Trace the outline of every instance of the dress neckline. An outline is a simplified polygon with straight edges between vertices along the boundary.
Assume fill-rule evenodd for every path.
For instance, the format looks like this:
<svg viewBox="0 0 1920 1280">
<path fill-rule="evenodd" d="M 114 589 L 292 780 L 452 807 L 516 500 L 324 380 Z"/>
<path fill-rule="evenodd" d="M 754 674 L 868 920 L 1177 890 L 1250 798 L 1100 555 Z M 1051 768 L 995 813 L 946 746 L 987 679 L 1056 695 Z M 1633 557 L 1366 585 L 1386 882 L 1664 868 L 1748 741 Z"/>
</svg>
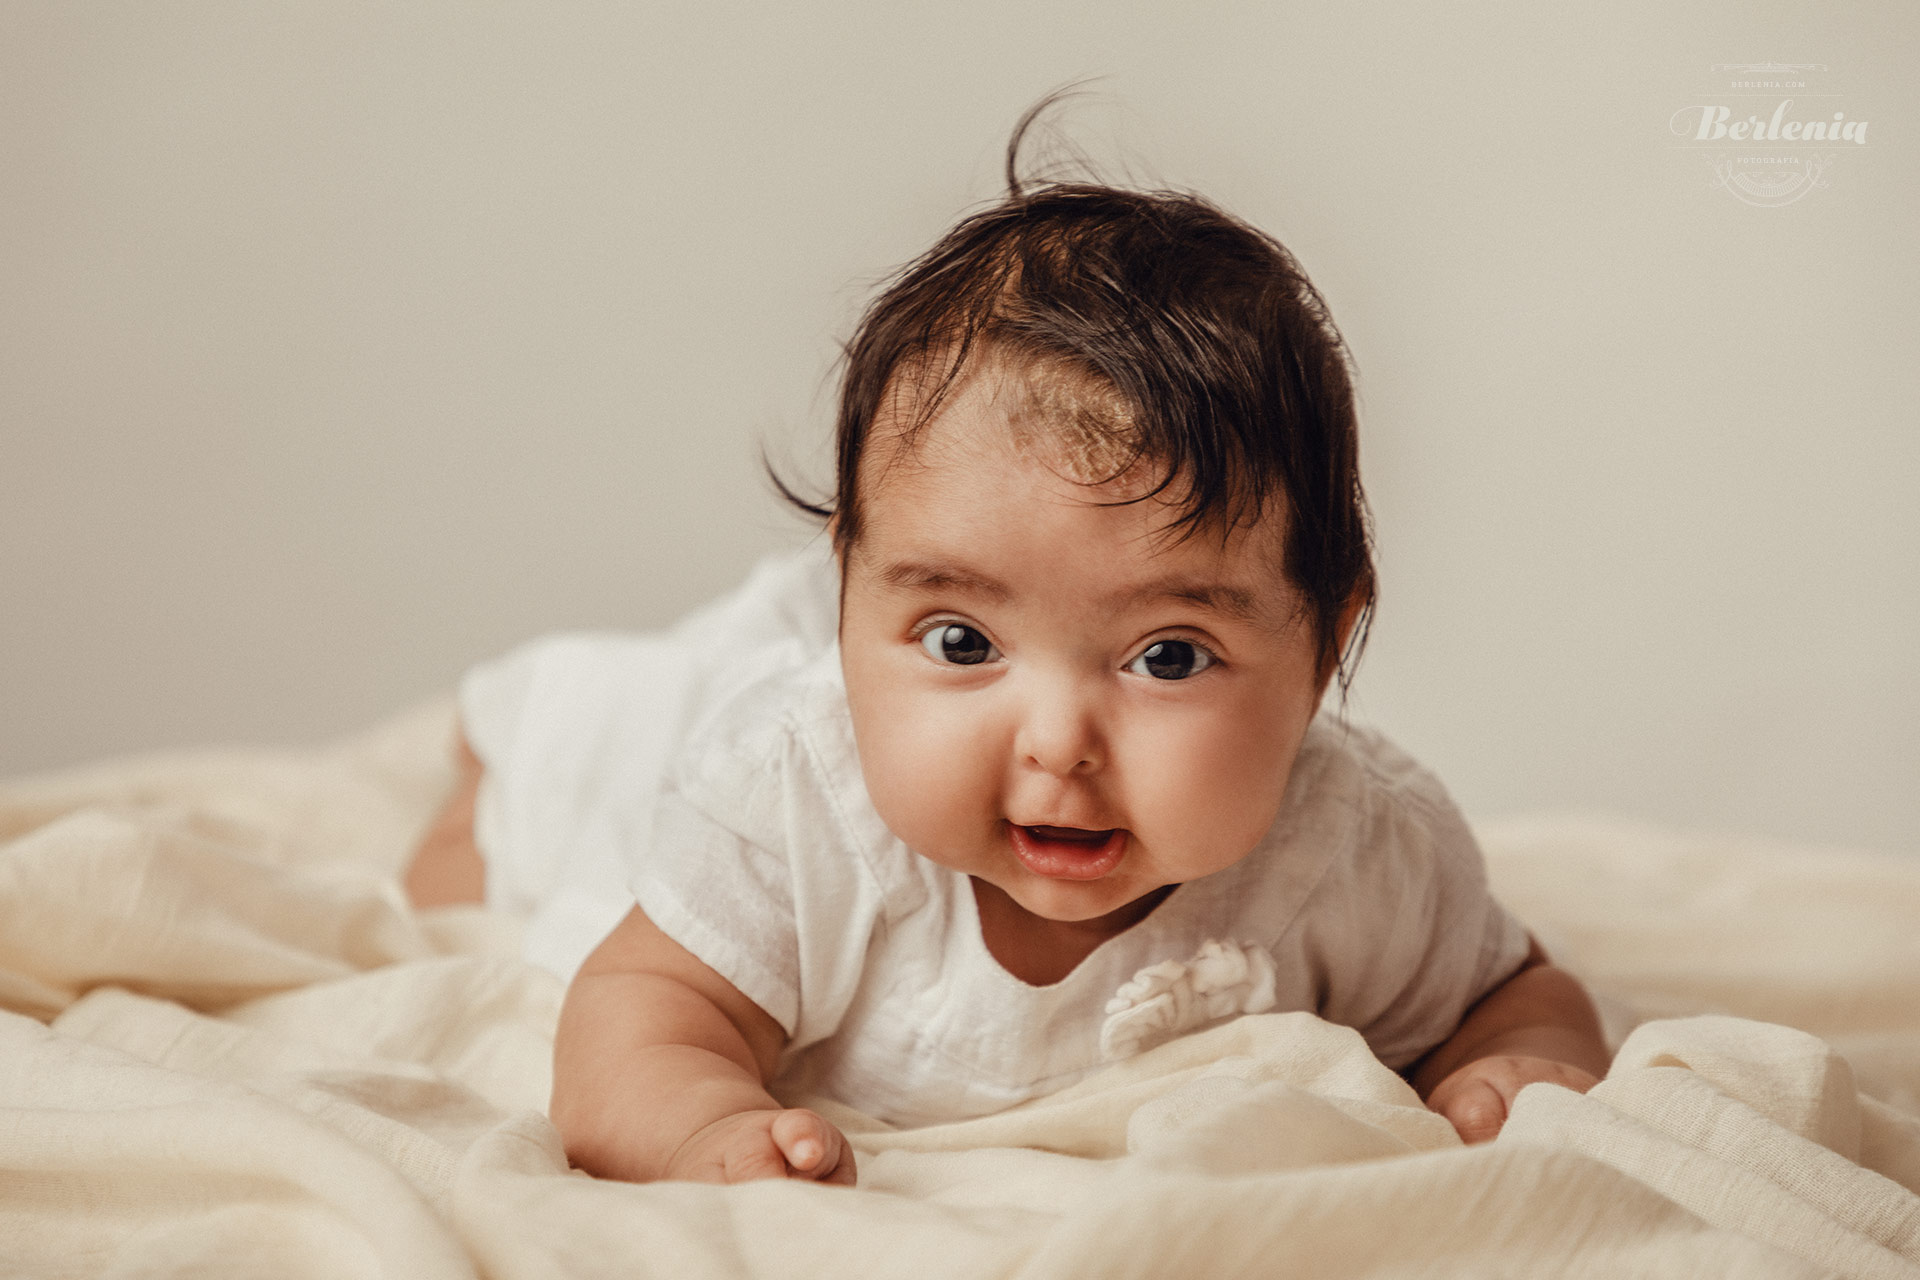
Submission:
<svg viewBox="0 0 1920 1280">
<path fill-rule="evenodd" d="M 1162 895 L 1145 914 L 1124 929 L 1108 936 L 1090 948 L 1064 973 L 1050 982 L 1042 983 L 1031 982 L 1010 970 L 994 952 L 986 937 L 986 925 L 979 898 L 980 887 L 973 877 L 959 872 L 952 872 L 957 881 L 957 891 L 964 902 L 961 926 L 971 947 L 975 948 L 988 965 L 1006 981 L 1029 993 L 1050 993 L 1062 990 L 1075 978 L 1088 971 L 1096 958 L 1112 954 L 1119 949 L 1125 939 L 1134 936 L 1167 911 L 1169 902 L 1181 896 L 1179 884 L 1153 891 Z"/>
</svg>

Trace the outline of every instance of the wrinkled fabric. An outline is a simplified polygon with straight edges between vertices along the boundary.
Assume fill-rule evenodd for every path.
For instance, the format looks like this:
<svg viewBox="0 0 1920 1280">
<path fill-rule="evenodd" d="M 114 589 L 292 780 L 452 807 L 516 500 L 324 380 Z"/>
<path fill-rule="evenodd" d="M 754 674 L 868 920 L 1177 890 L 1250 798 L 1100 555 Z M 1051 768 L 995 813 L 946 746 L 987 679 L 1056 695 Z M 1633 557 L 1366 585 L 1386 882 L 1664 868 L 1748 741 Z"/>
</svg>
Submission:
<svg viewBox="0 0 1920 1280">
<path fill-rule="evenodd" d="M 521 960 L 517 920 L 476 906 L 413 913 L 395 878 L 442 789 L 451 709 L 435 706 L 328 751 L 156 757 L 0 784 L 0 1257 L 7 1272 L 49 1276 L 766 1277 L 819 1274 L 934 1277 L 1401 1276 L 1920 1277 L 1920 956 L 1920 863 L 1709 842 L 1630 827 L 1560 820 L 1482 828 L 1495 885 L 1537 928 L 1550 951 L 1594 982 L 1619 1045 L 1611 1073 L 1589 1095 L 1530 1085 L 1496 1142 L 1468 1149 L 1352 1031 L 1301 1013 L 1254 1014 L 1146 1049 L 1055 1095 L 966 1122 L 903 1130 L 822 1101 L 856 1146 L 860 1186 L 611 1184 L 570 1172 L 544 1108 L 560 982 Z"/>
</svg>

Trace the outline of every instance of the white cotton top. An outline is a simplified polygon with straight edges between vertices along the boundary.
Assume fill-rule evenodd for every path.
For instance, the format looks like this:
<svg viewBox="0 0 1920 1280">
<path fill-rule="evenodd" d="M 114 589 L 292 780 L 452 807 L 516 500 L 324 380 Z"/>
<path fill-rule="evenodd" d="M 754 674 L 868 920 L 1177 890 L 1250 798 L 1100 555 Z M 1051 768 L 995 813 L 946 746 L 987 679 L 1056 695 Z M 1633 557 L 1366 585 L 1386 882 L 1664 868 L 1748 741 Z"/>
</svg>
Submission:
<svg viewBox="0 0 1920 1280">
<path fill-rule="evenodd" d="M 1440 783 L 1379 735 L 1323 714 L 1310 725 L 1274 825 L 1248 857 L 1218 873 L 1180 885 L 1146 919 L 1101 945 L 1060 982 L 1036 988 L 1006 972 L 985 947 L 970 878 L 917 856 L 888 830 L 866 796 L 834 637 L 838 577 L 823 547 L 764 561 L 743 587 L 662 634 L 563 636 L 536 641 L 467 674 L 460 695 L 467 737 L 486 767 L 476 814 L 476 840 L 488 865 L 488 903 L 528 916 L 527 957 L 567 978 L 635 901 L 662 930 L 740 989 L 788 1032 L 775 1083 L 818 1091 L 903 1126 L 977 1116 L 1068 1086 L 1120 1056 L 1221 1017 L 1266 1010 L 1306 1010 L 1360 1031 L 1383 1062 L 1402 1068 L 1452 1033 L 1469 1006 L 1518 967 L 1529 948 L 1525 931 L 1488 893 L 1481 853 Z"/>
</svg>

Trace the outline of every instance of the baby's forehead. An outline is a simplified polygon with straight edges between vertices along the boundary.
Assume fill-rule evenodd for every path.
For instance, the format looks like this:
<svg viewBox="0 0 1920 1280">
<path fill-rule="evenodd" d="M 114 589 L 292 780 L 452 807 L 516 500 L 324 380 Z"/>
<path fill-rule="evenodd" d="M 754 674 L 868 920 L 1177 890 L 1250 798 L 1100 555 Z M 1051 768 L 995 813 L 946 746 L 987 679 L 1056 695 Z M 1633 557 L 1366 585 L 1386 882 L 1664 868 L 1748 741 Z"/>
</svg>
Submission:
<svg viewBox="0 0 1920 1280">
<path fill-rule="evenodd" d="M 1190 485 L 1177 477 L 1155 493 L 1162 469 L 1145 460 L 1120 480 L 1069 475 L 1065 470 L 1076 458 L 1037 439 L 1023 440 L 1003 431 L 991 449 L 976 437 L 955 429 L 942 436 L 937 426 L 876 470 L 872 483 L 864 485 L 861 550 L 881 552 L 906 544 L 936 547 L 951 536 L 953 515 L 975 510 L 968 499 L 996 482 L 1009 465 L 1046 474 L 1056 501 L 1125 509 L 1140 514 L 1129 543 L 1144 561 L 1252 580 L 1275 582 L 1286 579 L 1286 528 L 1277 503 L 1269 503 L 1265 517 L 1236 524 L 1219 512 L 1197 507 Z"/>
<path fill-rule="evenodd" d="M 1119 477 L 1134 468 L 1154 470 L 1153 460 L 1144 457 L 1135 408 L 1111 382 L 1060 366 L 1039 364 L 1016 370 L 1004 379 L 999 389 L 1006 405 L 1007 427 L 1014 449 L 1055 469 L 1067 478 L 1086 485 Z"/>
<path fill-rule="evenodd" d="M 885 524 L 915 524 L 927 498 L 967 486 L 979 473 L 1013 466 L 1041 471 L 1057 482 L 1061 496 L 1097 505 L 1140 504 L 1146 509 L 1152 547 L 1213 547 L 1222 563 L 1257 557 L 1263 571 L 1285 574 L 1286 502 L 1277 492 L 1249 504 L 1230 492 L 1202 491 L 1190 474 L 1173 474 L 1174 463 L 1154 450 L 1133 403 L 1109 380 L 1064 360 L 1020 356 L 988 345 L 942 389 L 938 372 L 925 365 L 905 370 L 892 384 L 861 456 L 858 484 L 864 527 L 886 507 Z"/>
<path fill-rule="evenodd" d="M 1012 356 L 990 348 L 974 358 L 945 386 L 924 366 L 901 370 L 891 382 L 865 452 L 861 472 L 879 486 L 897 469 L 923 470 L 930 465 L 963 465 L 1009 451 L 1023 462 L 1044 466 L 1066 480 L 1088 486 L 1124 479 L 1151 489 L 1165 469 L 1144 454 L 1137 412 L 1125 395 L 1108 380 L 1060 359 Z"/>
</svg>

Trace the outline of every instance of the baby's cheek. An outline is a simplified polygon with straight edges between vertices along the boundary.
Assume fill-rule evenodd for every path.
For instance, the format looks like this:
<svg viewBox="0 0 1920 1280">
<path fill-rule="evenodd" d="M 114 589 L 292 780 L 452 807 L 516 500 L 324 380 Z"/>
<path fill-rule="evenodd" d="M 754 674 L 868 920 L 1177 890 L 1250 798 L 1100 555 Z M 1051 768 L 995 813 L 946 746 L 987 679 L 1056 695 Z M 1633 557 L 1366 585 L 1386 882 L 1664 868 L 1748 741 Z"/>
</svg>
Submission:
<svg viewBox="0 0 1920 1280">
<path fill-rule="evenodd" d="M 1130 779 L 1128 808 L 1147 835 L 1158 834 L 1163 848 L 1181 850 L 1194 865 L 1182 869 L 1193 877 L 1223 868 L 1252 850 L 1269 829 L 1279 809 L 1292 759 L 1287 744 L 1204 724 L 1163 726 L 1139 740 L 1127 773 Z"/>
<path fill-rule="evenodd" d="M 990 803 L 993 793 L 990 754 L 979 747 L 976 733 L 936 700 L 899 698 L 886 716 L 878 716 L 859 736 L 863 776 L 876 809 L 893 833 L 917 850 L 929 850 L 977 817 Z"/>
</svg>

